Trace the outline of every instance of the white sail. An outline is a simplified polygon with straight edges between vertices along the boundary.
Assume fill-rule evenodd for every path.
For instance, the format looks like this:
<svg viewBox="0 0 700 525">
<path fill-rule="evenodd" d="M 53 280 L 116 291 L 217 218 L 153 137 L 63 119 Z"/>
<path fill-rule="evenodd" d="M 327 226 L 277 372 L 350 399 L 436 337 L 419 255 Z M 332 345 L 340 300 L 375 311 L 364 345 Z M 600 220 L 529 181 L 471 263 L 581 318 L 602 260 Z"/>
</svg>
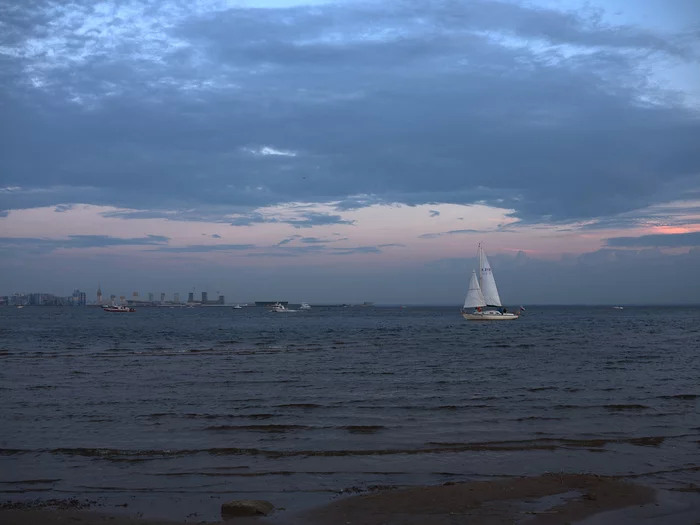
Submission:
<svg viewBox="0 0 700 525">
<path fill-rule="evenodd" d="M 469 287 L 465 300 L 464 304 L 464 308 L 473 308 L 487 306 L 479 284 L 475 271 L 473 271 L 472 275 L 470 280 Z"/>
<path fill-rule="evenodd" d="M 480 281 L 483 297 L 487 305 L 492 306 L 500 306 L 502 305 L 491 267 L 481 245 L 479 247 L 480 271 Z"/>
</svg>

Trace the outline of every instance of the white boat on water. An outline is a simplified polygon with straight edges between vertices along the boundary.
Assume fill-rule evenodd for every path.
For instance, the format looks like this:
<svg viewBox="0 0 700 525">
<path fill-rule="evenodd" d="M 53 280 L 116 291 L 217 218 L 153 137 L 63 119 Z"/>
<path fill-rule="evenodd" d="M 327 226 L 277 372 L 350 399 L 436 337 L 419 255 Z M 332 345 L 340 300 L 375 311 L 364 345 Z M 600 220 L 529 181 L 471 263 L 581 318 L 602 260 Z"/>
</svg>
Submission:
<svg viewBox="0 0 700 525">
<path fill-rule="evenodd" d="M 502 305 L 491 267 L 481 244 L 479 242 L 478 251 L 480 272 L 478 278 L 475 270 L 473 270 L 464 304 L 461 312 L 463 317 L 468 320 L 481 321 L 491 321 L 514 320 L 519 318 L 522 307 L 515 313 L 509 312 Z M 467 312 L 473 307 L 473 311 Z"/>
<path fill-rule="evenodd" d="M 130 307 L 122 305 L 112 305 L 110 306 L 105 306 L 104 305 L 103 310 L 107 312 L 118 313 L 132 313 L 136 311 L 135 308 Z"/>
<path fill-rule="evenodd" d="M 308 303 L 304 302 L 302 302 L 300 306 L 300 310 L 307 310 L 311 309 L 311 307 Z"/>
<path fill-rule="evenodd" d="M 276 303 L 270 307 L 270 312 L 281 313 L 295 312 L 298 310 L 290 309 L 286 308 L 283 304 L 280 303 Z"/>
<path fill-rule="evenodd" d="M 242 306 L 239 304 L 235 304 L 237 305 L 233 306 L 233 309 L 242 309 Z"/>
<path fill-rule="evenodd" d="M 625 309 L 621 306 L 614 306 L 613 309 L 621 310 Z"/>
</svg>

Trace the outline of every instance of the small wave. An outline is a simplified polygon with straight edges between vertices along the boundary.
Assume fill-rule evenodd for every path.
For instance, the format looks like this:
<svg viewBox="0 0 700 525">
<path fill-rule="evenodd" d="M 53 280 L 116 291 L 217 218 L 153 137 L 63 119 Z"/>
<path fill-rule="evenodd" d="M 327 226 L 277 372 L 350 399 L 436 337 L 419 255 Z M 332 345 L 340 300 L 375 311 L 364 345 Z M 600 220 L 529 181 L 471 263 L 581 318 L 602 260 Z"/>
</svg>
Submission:
<svg viewBox="0 0 700 525">
<path fill-rule="evenodd" d="M 610 404 L 608 405 L 603 405 L 603 408 L 610 411 L 615 411 L 636 410 L 646 410 L 651 408 L 645 405 L 639 404 Z"/>
<path fill-rule="evenodd" d="M 292 431 L 313 429 L 314 427 L 302 425 L 268 424 L 270 425 L 222 425 L 205 427 L 205 430 L 212 431 L 251 431 L 258 432 L 281 433 Z"/>
<path fill-rule="evenodd" d="M 526 389 L 531 392 L 535 392 L 551 390 L 558 390 L 558 387 L 550 386 L 547 386 L 543 387 L 538 387 Z"/>
<path fill-rule="evenodd" d="M 545 421 L 560 421 L 566 419 L 566 418 L 553 417 L 535 416 L 530 416 L 526 417 L 522 417 L 514 419 L 512 419 L 512 421 L 516 421 L 518 422 L 534 420 Z"/>
<path fill-rule="evenodd" d="M 248 419 L 259 420 L 270 419 L 276 416 L 274 414 L 264 413 L 242 414 L 210 414 L 188 413 L 182 416 L 188 419 L 202 419 L 206 420 L 225 419 Z"/>
<path fill-rule="evenodd" d="M 678 394 L 674 395 L 658 396 L 662 399 L 668 399 L 689 400 L 694 400 L 700 398 L 700 395 L 696 394 Z"/>
<path fill-rule="evenodd" d="M 386 427 L 379 425 L 350 425 L 348 426 L 338 427 L 351 433 L 354 434 L 375 434 Z"/>
<path fill-rule="evenodd" d="M 483 404 L 465 404 L 463 405 L 442 405 L 434 408 L 430 407 L 420 407 L 408 406 L 403 408 L 413 409 L 436 410 L 455 410 L 462 409 L 485 408 L 493 408 L 493 405 Z"/>
<path fill-rule="evenodd" d="M 324 406 L 323 405 L 312 403 L 291 403 L 289 404 L 285 404 L 277 405 L 278 408 L 301 408 L 305 409 L 312 408 L 321 408 Z"/>
<path fill-rule="evenodd" d="M 60 479 L 32 479 L 28 480 L 6 481 L 0 481 L 0 485 L 23 485 L 46 484 L 55 484 L 63 480 L 59 478 Z"/>
</svg>

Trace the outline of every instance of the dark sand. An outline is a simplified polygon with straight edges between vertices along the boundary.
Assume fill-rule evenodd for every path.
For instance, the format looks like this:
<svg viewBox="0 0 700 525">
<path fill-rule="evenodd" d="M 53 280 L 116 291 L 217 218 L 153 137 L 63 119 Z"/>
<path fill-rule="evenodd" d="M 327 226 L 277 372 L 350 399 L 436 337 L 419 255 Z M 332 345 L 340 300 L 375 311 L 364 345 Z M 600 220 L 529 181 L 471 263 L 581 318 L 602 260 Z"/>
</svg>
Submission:
<svg viewBox="0 0 700 525">
<path fill-rule="evenodd" d="M 277 523 L 320 525 L 452 525 L 468 523 L 475 525 L 511 525 L 515 523 L 531 525 L 561 525 L 581 520 L 605 511 L 647 504 L 654 501 L 654 489 L 626 482 L 616 478 L 574 474 L 546 474 L 541 476 L 478 482 L 457 483 L 438 486 L 391 490 L 346 498 L 300 515 L 285 517 L 282 513 L 272 519 L 238 518 L 226 522 L 238 525 Z M 31 509 L 27 510 L 18 509 L 0 510 L 0 522 L 4 525 L 63 525 L 67 524 L 166 525 L 165 521 L 142 520 L 136 517 L 103 515 L 89 511 L 69 509 Z"/>
<path fill-rule="evenodd" d="M 589 475 L 548 474 L 543 476 L 405 489 L 360 496 L 332 503 L 326 507 L 309 513 L 309 523 L 321 525 L 350 524 L 374 525 L 415 524 L 448 525 L 468 523 L 488 525 L 510 525 L 521 522 L 536 525 L 562 524 L 579 520 L 603 511 L 650 503 L 655 498 L 653 489 L 612 478 Z M 563 493 L 566 497 L 550 498 Z"/>
</svg>

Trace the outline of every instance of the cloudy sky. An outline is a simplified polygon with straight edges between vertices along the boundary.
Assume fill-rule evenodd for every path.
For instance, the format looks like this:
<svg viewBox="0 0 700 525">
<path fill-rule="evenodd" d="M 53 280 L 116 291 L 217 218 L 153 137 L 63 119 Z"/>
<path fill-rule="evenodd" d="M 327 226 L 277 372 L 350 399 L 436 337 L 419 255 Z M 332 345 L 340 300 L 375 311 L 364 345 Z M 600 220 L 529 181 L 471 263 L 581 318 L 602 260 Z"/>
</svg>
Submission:
<svg viewBox="0 0 700 525">
<path fill-rule="evenodd" d="M 0 295 L 26 290 L 67 293 L 77 286 L 93 293 L 99 282 L 107 293 L 221 291 L 232 301 L 269 299 L 459 304 L 464 296 L 478 241 L 485 242 L 504 301 L 511 303 L 699 302 L 700 266 L 700 4 L 695 0 L 195 0 L 114 0 L 110 1 L 0 0 Z"/>
</svg>

